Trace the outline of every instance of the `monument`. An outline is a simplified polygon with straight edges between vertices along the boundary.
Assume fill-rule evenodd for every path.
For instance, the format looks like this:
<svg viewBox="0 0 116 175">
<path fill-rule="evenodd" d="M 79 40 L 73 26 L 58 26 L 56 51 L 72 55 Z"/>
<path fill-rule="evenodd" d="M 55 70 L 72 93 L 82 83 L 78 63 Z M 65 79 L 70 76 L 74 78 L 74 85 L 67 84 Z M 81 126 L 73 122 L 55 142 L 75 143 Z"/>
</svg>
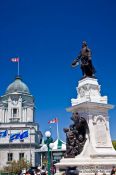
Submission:
<svg viewBox="0 0 116 175">
<path fill-rule="evenodd" d="M 71 99 L 72 106 L 66 109 L 68 112 L 72 112 L 71 120 L 73 121 L 68 128 L 64 128 L 64 132 L 66 133 L 66 152 L 63 159 L 58 163 L 56 165 L 57 170 L 57 174 L 60 174 L 62 170 L 66 170 L 70 167 L 75 168 L 79 170 L 79 174 L 89 175 L 93 175 L 98 171 L 102 173 L 106 173 L 106 175 L 109 175 L 112 167 L 116 165 L 116 152 L 112 145 L 109 126 L 109 118 L 108 111 L 113 108 L 113 105 L 108 104 L 107 96 L 101 96 L 101 89 L 97 79 L 95 76 L 95 69 L 92 63 L 91 55 L 91 51 L 88 47 L 85 41 L 82 44 L 82 48 L 79 55 L 72 63 L 72 67 L 80 65 L 82 71 L 83 77 L 79 80 L 77 90 L 77 99 Z"/>
</svg>

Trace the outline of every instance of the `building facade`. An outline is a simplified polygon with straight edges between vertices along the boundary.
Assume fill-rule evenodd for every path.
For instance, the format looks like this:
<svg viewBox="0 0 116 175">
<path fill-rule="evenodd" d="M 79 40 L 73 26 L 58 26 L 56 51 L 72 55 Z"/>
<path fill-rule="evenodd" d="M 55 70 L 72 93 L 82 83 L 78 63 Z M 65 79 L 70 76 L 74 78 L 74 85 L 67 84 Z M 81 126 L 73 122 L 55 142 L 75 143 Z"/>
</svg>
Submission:
<svg viewBox="0 0 116 175">
<path fill-rule="evenodd" d="M 40 158 L 39 153 L 36 152 L 36 149 L 38 149 L 42 140 L 42 135 L 40 130 L 39 132 L 39 127 L 38 123 L 35 122 L 35 117 L 34 113 L 35 109 L 34 104 L 34 97 L 31 95 L 29 90 L 26 84 L 22 81 L 20 77 L 16 77 L 15 81 L 9 85 L 4 95 L 0 97 L 0 169 L 1 169 L 5 166 L 6 166 L 14 160 L 19 160 L 23 158 L 24 159 L 32 164 L 32 166 L 36 166 L 40 163 Z M 23 135 L 22 139 L 20 136 L 23 134 Z M 24 135 L 25 132 L 28 135 Z"/>
</svg>

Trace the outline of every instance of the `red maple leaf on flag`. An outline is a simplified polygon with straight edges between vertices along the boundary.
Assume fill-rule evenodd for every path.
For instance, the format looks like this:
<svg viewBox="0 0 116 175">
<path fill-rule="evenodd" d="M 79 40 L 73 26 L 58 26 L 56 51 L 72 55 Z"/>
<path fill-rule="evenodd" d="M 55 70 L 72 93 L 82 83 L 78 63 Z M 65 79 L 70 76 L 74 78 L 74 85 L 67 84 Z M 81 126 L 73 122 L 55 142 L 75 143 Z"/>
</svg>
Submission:
<svg viewBox="0 0 116 175">
<path fill-rule="evenodd" d="M 11 58 L 11 62 L 19 62 L 19 58 L 18 57 L 16 58 Z"/>
<path fill-rule="evenodd" d="M 49 121 L 48 120 L 48 124 L 57 123 L 59 121 L 57 120 L 59 119 L 55 118 L 53 119 Z"/>
</svg>

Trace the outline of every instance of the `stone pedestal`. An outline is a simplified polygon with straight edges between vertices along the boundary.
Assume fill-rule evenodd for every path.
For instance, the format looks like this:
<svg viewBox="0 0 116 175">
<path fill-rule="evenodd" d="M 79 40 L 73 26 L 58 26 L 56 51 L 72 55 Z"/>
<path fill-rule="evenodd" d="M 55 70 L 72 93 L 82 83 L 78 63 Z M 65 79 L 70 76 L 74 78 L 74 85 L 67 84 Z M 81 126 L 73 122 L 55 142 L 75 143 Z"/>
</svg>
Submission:
<svg viewBox="0 0 116 175">
<path fill-rule="evenodd" d="M 90 78 L 87 78 L 80 80 L 78 85 L 77 90 L 78 95 L 76 99 L 71 99 L 72 107 L 68 108 L 67 109 L 68 112 L 78 112 L 80 116 L 84 117 L 86 120 L 88 124 L 89 129 L 89 133 L 86 135 L 87 139 L 86 144 L 85 142 L 84 148 L 80 155 L 79 155 L 74 158 L 65 158 L 61 159 L 60 163 L 56 164 L 58 174 L 60 169 L 64 169 L 68 167 L 72 167 L 75 166 L 79 169 L 80 173 L 78 174 L 87 174 L 91 175 L 96 173 L 95 172 L 99 170 L 103 173 L 104 172 L 109 175 L 113 165 L 116 165 L 116 152 L 113 147 L 112 144 L 110 135 L 108 110 L 113 108 L 113 106 L 108 104 L 107 103 L 107 96 L 102 97 L 100 93 L 100 86 L 97 81 L 97 79 Z"/>
</svg>

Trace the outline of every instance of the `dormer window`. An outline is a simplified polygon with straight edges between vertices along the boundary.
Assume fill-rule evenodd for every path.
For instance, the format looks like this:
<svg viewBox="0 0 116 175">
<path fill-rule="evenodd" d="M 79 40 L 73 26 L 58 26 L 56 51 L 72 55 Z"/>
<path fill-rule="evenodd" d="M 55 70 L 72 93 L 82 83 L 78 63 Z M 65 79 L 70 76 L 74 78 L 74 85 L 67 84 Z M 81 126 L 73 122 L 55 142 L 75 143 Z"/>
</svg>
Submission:
<svg viewBox="0 0 116 175">
<path fill-rule="evenodd" d="M 13 108 L 13 118 L 16 118 L 17 116 L 17 112 L 18 114 L 17 109 L 18 108 Z"/>
<path fill-rule="evenodd" d="M 20 118 L 19 117 L 19 109 L 17 108 L 12 108 L 11 111 L 11 118 L 9 118 L 10 122 L 19 122 Z"/>
</svg>

